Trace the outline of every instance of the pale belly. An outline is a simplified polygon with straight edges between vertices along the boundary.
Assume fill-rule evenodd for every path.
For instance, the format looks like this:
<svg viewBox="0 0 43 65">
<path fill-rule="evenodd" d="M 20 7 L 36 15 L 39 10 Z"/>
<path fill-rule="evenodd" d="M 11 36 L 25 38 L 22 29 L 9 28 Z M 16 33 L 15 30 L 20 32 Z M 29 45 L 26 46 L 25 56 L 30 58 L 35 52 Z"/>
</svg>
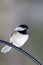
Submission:
<svg viewBox="0 0 43 65">
<path fill-rule="evenodd" d="M 19 47 L 23 46 L 26 41 L 27 41 L 29 36 L 28 35 L 24 35 L 17 33 L 15 35 L 14 33 L 10 39 L 10 43 L 11 41 L 13 44 L 14 45 L 18 47 Z"/>
</svg>

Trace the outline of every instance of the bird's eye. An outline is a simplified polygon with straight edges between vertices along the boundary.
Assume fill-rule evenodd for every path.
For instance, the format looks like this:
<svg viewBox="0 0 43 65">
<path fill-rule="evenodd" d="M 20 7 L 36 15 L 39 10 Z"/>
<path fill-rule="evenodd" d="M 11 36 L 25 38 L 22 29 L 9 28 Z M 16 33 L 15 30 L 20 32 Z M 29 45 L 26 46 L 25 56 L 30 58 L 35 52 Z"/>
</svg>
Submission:
<svg viewBox="0 0 43 65">
<path fill-rule="evenodd" d="M 23 24 L 18 26 L 19 27 L 20 27 L 28 29 L 28 26 Z"/>
</svg>

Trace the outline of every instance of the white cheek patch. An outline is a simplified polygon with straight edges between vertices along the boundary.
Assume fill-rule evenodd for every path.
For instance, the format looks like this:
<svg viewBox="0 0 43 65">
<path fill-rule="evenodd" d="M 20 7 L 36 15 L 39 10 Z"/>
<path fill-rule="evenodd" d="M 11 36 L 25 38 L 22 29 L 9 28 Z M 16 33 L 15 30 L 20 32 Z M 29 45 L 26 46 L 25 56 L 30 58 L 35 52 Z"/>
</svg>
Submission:
<svg viewBox="0 0 43 65">
<path fill-rule="evenodd" d="M 18 27 L 14 30 L 17 31 L 22 31 L 26 29 L 27 28 Z"/>
</svg>

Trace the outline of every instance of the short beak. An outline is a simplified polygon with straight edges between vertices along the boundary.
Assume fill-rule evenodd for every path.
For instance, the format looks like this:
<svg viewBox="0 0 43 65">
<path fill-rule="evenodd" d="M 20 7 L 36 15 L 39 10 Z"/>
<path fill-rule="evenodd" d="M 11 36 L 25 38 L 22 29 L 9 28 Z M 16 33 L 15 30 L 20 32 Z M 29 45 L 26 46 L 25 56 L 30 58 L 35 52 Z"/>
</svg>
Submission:
<svg viewBox="0 0 43 65">
<path fill-rule="evenodd" d="M 30 29 L 30 27 L 26 28 L 29 29 Z"/>
</svg>

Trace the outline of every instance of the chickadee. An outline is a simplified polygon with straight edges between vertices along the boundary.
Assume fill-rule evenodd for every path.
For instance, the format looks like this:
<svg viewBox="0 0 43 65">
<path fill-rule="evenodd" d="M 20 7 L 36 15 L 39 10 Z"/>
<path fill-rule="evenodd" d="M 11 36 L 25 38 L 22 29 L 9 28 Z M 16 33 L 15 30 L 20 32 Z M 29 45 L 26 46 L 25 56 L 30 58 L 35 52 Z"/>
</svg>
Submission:
<svg viewBox="0 0 43 65">
<path fill-rule="evenodd" d="M 23 46 L 26 41 L 28 40 L 29 36 L 27 32 L 28 28 L 29 29 L 27 25 L 21 24 L 23 25 L 19 25 L 16 29 L 15 27 L 15 30 L 12 34 L 10 38 L 10 43 L 11 43 L 16 46 L 19 47 Z M 6 53 L 8 52 L 13 48 L 7 45 L 6 45 L 1 49 L 1 53 Z"/>
</svg>

